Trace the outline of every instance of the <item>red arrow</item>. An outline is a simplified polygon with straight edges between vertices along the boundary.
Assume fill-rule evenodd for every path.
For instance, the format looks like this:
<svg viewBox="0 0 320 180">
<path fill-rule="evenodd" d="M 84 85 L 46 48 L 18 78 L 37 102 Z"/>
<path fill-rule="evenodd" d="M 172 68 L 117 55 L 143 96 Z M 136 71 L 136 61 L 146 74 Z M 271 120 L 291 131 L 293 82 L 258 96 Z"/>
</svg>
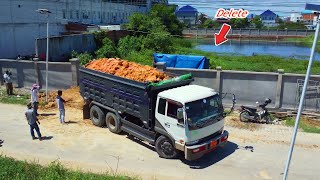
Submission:
<svg viewBox="0 0 320 180">
<path fill-rule="evenodd" d="M 224 23 L 220 30 L 218 34 L 216 32 L 215 35 L 215 45 L 217 46 L 227 41 L 228 39 L 226 37 L 229 32 L 231 28 L 231 26 L 225 23 Z"/>
</svg>

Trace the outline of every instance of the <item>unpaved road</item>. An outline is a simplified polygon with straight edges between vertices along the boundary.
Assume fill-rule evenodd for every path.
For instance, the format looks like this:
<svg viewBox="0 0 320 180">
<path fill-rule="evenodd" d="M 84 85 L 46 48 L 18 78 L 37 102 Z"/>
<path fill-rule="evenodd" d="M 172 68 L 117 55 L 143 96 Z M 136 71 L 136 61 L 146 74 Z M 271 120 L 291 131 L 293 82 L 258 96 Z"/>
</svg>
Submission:
<svg viewBox="0 0 320 180">
<path fill-rule="evenodd" d="M 229 143 L 223 148 L 217 149 L 200 160 L 190 163 L 180 159 L 168 160 L 159 158 L 154 149 L 136 140 L 131 140 L 125 135 L 116 135 L 111 133 L 105 128 L 93 127 L 90 122 L 81 120 L 81 111 L 74 109 L 68 109 L 66 113 L 66 121 L 72 121 L 67 125 L 59 125 L 56 111 L 46 112 L 46 116 L 41 117 L 41 123 L 40 127 L 43 135 L 49 138 L 41 142 L 36 140 L 32 141 L 29 132 L 29 128 L 24 117 L 25 106 L 0 104 L 0 138 L 5 141 L 0 149 L 0 153 L 23 160 L 35 160 L 42 164 L 46 164 L 57 159 L 68 167 L 96 172 L 115 171 L 131 175 L 136 175 L 144 179 L 215 179 L 219 178 L 226 179 L 281 179 L 287 157 L 291 135 L 291 129 L 283 126 L 262 125 L 255 131 L 234 128 L 227 126 L 226 128 L 230 133 Z M 289 174 L 289 179 L 319 179 L 320 175 L 319 163 L 320 159 L 320 135 L 299 132 Z"/>
</svg>

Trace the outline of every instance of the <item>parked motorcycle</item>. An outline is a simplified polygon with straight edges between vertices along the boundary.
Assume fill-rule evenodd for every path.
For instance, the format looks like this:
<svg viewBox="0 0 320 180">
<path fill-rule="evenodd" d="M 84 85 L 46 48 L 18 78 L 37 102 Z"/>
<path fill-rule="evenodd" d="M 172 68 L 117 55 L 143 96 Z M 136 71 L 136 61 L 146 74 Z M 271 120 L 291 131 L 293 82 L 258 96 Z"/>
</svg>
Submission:
<svg viewBox="0 0 320 180">
<path fill-rule="evenodd" d="M 260 104 L 258 105 L 258 109 L 245 106 L 241 106 L 240 119 L 240 121 L 245 122 L 264 122 L 268 124 L 272 123 L 272 119 L 267 109 L 266 110 L 266 106 L 272 102 L 271 99 L 267 98 L 263 104 Z"/>
</svg>

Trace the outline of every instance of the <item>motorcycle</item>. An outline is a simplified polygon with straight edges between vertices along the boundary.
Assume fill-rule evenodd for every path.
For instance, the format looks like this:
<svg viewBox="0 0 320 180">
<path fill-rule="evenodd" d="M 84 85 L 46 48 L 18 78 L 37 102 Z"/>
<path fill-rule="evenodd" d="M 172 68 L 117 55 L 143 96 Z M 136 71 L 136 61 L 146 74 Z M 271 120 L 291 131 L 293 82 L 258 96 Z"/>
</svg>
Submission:
<svg viewBox="0 0 320 180">
<path fill-rule="evenodd" d="M 251 108 L 246 106 L 241 106 L 240 119 L 240 121 L 245 122 L 264 122 L 268 124 L 272 123 L 272 119 L 267 109 L 266 110 L 266 106 L 272 102 L 271 99 L 267 98 L 263 104 L 259 104 L 258 106 L 259 110 L 255 108 Z"/>
</svg>

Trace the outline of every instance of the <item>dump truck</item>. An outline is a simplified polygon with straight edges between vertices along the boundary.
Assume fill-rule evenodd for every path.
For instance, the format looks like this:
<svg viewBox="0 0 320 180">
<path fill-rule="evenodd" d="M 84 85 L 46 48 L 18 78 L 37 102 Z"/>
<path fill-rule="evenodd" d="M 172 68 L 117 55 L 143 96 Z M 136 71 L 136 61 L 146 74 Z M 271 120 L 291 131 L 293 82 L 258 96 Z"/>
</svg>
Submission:
<svg viewBox="0 0 320 180">
<path fill-rule="evenodd" d="M 169 159 L 175 158 L 180 154 L 184 154 L 184 158 L 190 161 L 198 159 L 207 153 L 227 143 L 228 133 L 224 128 L 224 110 L 220 96 L 213 89 L 197 85 L 192 85 L 193 77 L 189 75 L 178 76 L 168 80 L 161 81 L 157 83 L 147 82 L 140 82 L 90 69 L 81 66 L 79 70 L 80 84 L 80 92 L 85 101 L 84 114 L 88 114 L 94 125 L 101 127 L 106 126 L 113 133 L 117 134 L 123 131 L 155 147 L 156 151 L 160 157 Z"/>
</svg>

